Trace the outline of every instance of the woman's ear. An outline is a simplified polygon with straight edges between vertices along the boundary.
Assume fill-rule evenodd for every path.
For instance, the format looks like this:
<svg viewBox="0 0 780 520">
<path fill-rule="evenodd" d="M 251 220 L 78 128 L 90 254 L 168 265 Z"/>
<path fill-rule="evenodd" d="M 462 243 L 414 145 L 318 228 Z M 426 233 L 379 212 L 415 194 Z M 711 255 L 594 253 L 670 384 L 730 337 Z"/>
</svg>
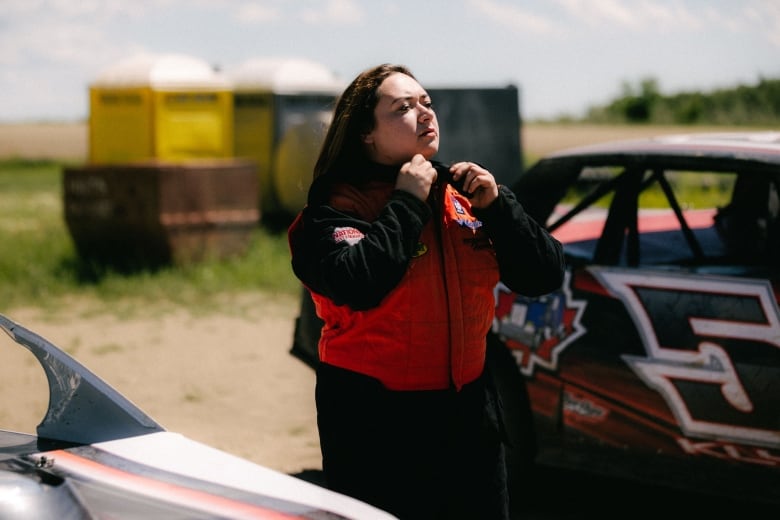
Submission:
<svg viewBox="0 0 780 520">
<path fill-rule="evenodd" d="M 374 139 L 372 133 L 361 134 L 361 139 L 364 144 L 369 144 L 369 145 L 374 143 Z"/>
</svg>

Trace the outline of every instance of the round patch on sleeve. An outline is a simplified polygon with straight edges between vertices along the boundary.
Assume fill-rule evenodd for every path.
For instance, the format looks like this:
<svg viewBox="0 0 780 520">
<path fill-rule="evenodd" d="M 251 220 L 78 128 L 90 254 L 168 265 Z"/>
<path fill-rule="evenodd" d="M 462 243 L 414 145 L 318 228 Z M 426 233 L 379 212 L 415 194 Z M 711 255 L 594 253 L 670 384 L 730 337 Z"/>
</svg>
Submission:
<svg viewBox="0 0 780 520">
<path fill-rule="evenodd" d="M 350 245 L 354 245 L 364 238 L 364 234 L 359 230 L 355 228 L 351 227 L 336 227 L 333 232 L 332 237 L 335 242 L 338 243 L 345 241 Z"/>
</svg>

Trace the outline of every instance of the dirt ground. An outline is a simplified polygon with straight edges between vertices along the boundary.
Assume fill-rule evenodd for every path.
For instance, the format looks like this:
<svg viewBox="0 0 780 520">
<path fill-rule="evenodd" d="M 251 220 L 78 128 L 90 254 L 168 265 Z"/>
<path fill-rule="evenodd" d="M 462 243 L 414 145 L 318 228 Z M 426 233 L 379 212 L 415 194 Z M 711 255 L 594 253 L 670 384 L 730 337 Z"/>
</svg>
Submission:
<svg viewBox="0 0 780 520">
<path fill-rule="evenodd" d="M 289 474 L 321 468 L 313 400 L 314 376 L 312 369 L 289 354 L 298 307 L 297 298 L 250 293 L 215 306 L 215 311 L 203 316 L 193 316 L 185 309 L 148 309 L 128 317 L 115 310 L 102 309 L 96 302 L 74 300 L 55 313 L 33 308 L 5 310 L 0 301 L 0 312 L 59 346 L 140 407 L 165 428 Z M 13 342 L 0 333 L 0 427 L 31 432 L 43 416 L 48 396 L 40 391 L 47 384 L 31 356 L 22 348 L 5 348 Z M 0 124 L 0 157 L 86 159 L 88 132 L 85 123 L 59 124 Z M 535 157 L 556 149 L 621 137 L 680 132 L 679 128 L 628 128 L 540 125 L 526 125 L 522 133 L 523 149 Z"/>
<path fill-rule="evenodd" d="M 133 402 L 166 429 L 281 471 L 291 473 L 321 468 L 313 397 L 314 375 L 311 369 L 289 353 L 299 304 L 294 297 L 253 293 L 248 293 L 219 303 L 207 315 L 194 315 L 182 308 L 134 309 L 131 318 L 114 309 L 104 309 L 95 301 L 69 301 L 57 312 L 31 308 L 0 310 L 7 317 L 57 345 Z M 31 433 L 44 416 L 48 398 L 45 377 L 30 353 L 0 332 L 0 428 Z"/>
</svg>

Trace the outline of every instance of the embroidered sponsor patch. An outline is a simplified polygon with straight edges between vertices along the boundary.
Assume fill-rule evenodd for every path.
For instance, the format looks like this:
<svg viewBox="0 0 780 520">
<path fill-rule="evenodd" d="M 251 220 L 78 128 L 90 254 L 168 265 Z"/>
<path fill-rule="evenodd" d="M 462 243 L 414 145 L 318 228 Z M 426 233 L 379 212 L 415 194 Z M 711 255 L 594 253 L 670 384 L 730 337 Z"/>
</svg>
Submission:
<svg viewBox="0 0 780 520">
<path fill-rule="evenodd" d="M 345 241 L 350 245 L 354 245 L 364 238 L 364 234 L 359 230 L 355 228 L 351 227 L 336 227 L 333 232 L 332 237 L 335 242 L 338 243 Z"/>
<path fill-rule="evenodd" d="M 451 200 L 455 209 L 456 213 L 461 214 L 461 215 L 466 214 L 465 210 L 459 200 L 452 195 L 450 195 Z"/>
<path fill-rule="evenodd" d="M 460 201 L 454 195 L 450 194 L 450 198 L 454 212 L 453 218 L 458 225 L 475 230 L 483 226 L 482 222 L 469 215 Z"/>
<path fill-rule="evenodd" d="M 477 220 L 472 220 L 460 219 L 456 222 L 461 226 L 473 229 L 477 229 L 481 228 L 483 224 L 481 221 Z"/>
</svg>

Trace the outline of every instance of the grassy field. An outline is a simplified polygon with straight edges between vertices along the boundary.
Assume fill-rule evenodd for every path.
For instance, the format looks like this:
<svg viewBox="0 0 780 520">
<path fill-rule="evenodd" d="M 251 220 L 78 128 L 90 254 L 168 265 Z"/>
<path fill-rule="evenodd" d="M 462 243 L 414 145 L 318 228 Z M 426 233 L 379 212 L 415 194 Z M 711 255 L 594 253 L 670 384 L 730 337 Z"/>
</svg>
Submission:
<svg viewBox="0 0 780 520">
<path fill-rule="evenodd" d="M 8 159 L 0 161 L 0 243 L 4 244 L 0 258 L 0 301 L 4 310 L 21 305 L 32 305 L 40 308 L 60 306 L 62 299 L 74 294 L 89 295 L 101 301 L 117 302 L 138 300 L 159 302 L 184 303 L 192 307 L 207 307 L 215 295 L 231 291 L 250 291 L 256 289 L 291 294 L 300 289 L 290 270 L 285 236 L 260 227 L 253 231 L 246 255 L 225 260 L 212 260 L 190 265 L 124 273 L 106 267 L 85 262 L 79 258 L 63 217 L 63 203 L 61 189 L 62 163 L 54 160 L 32 160 Z M 135 303 L 121 309 L 125 314 L 129 308 L 143 308 Z"/>
</svg>

